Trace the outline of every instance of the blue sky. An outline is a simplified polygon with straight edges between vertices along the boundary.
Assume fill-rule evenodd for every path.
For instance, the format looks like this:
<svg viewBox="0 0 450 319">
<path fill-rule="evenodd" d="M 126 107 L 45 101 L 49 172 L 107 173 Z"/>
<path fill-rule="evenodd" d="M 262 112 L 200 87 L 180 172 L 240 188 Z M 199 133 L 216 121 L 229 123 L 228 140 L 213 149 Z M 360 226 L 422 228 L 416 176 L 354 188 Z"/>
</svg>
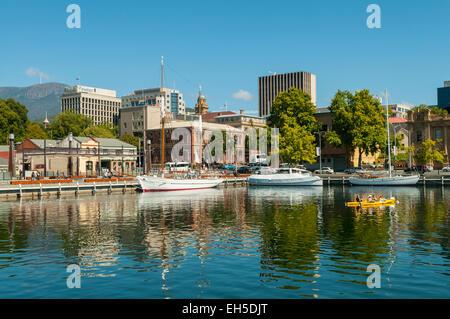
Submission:
<svg viewBox="0 0 450 319">
<path fill-rule="evenodd" d="M 307 71 L 317 74 L 318 107 L 326 107 L 338 89 L 357 90 L 367 88 L 376 95 L 388 87 L 392 103 L 436 104 L 436 87 L 443 87 L 443 80 L 450 80 L 450 0 L 413 1 L 398 0 L 294 1 L 269 1 L 263 0 L 155 1 L 45 0 L 35 1 L 1 0 L 0 5 L 1 18 L 0 23 L 0 86 L 28 86 L 39 82 L 39 77 L 27 75 L 25 71 L 35 67 L 49 77 L 43 81 L 76 84 L 76 78 L 81 77 L 81 84 L 117 90 L 119 97 L 138 89 L 160 86 L 160 58 L 163 54 L 167 65 L 165 75 L 165 87 L 175 87 L 183 92 L 188 107 L 194 106 L 199 84 L 203 85 L 203 93 L 207 96 L 211 111 L 220 111 L 227 100 L 230 110 L 244 109 L 256 113 L 258 105 L 257 78 L 270 72 L 282 73 L 300 71 Z M 68 29 L 66 7 L 73 2 L 81 7 L 81 29 Z M 366 7 L 373 2 L 381 7 L 381 29 L 368 29 Z M 249 92 L 254 98 L 247 100 L 233 98 L 233 94 L 241 90 Z"/>
</svg>

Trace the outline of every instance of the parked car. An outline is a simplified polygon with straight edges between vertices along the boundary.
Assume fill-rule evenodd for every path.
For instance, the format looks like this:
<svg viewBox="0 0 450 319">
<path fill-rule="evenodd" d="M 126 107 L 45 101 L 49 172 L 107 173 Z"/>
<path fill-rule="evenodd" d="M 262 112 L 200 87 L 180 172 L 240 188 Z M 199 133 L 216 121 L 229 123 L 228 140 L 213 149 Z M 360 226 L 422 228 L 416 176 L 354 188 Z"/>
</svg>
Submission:
<svg viewBox="0 0 450 319">
<path fill-rule="evenodd" d="M 441 170 L 444 172 L 450 172 L 450 166 L 446 166 L 448 167 L 445 167 Z"/>
<path fill-rule="evenodd" d="M 363 173 L 365 170 L 361 167 L 353 167 L 355 168 L 351 168 L 344 170 L 344 173 L 349 174 L 359 173 Z"/>
<path fill-rule="evenodd" d="M 413 166 L 415 167 L 405 169 L 404 171 L 407 172 L 415 171 L 423 173 L 425 172 L 429 172 L 433 171 L 433 167 L 432 166 L 422 165 L 416 165 L 418 166 Z"/>
<path fill-rule="evenodd" d="M 230 170 L 234 169 L 234 165 L 229 164 L 225 164 L 219 167 L 221 169 Z"/>
<path fill-rule="evenodd" d="M 328 167 L 322 167 L 321 171 L 320 169 L 314 171 L 315 174 L 330 174 L 334 173 L 334 170 L 332 168 Z"/>
<path fill-rule="evenodd" d="M 253 172 L 253 168 L 249 166 L 242 166 L 238 168 L 237 171 L 240 174 L 249 174 Z"/>
<path fill-rule="evenodd" d="M 268 163 L 251 163 L 247 166 L 252 167 L 258 167 L 265 166 L 269 166 Z"/>
</svg>

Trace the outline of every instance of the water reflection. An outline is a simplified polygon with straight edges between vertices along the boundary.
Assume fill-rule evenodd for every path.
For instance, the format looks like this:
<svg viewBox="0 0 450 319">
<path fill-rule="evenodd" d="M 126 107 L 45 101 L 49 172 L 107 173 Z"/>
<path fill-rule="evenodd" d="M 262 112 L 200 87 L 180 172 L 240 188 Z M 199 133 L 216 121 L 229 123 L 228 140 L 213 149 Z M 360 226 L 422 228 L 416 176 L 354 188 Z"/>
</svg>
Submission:
<svg viewBox="0 0 450 319">
<path fill-rule="evenodd" d="M 383 188 L 384 196 L 394 196 L 400 201 L 393 209 L 359 210 L 345 207 L 345 203 L 358 194 L 379 193 L 377 189 L 360 187 L 288 188 L 255 188 L 249 187 L 184 192 L 91 196 L 75 199 L 48 199 L 0 203 L 0 280 L 7 283 L 0 291 L 0 297 L 73 297 L 75 293 L 64 286 L 65 266 L 74 263 L 81 265 L 86 288 L 74 297 L 103 298 L 217 298 L 381 297 L 397 297 L 448 296 L 449 232 L 448 194 L 442 188 Z M 385 277 L 385 289 L 371 290 L 366 287 L 366 266 L 372 263 L 380 264 Z M 30 287 L 25 294 L 15 287 L 24 284 Z M 36 281 L 35 277 L 52 279 L 45 285 Z M 411 278 L 425 285 L 411 288 Z"/>
</svg>

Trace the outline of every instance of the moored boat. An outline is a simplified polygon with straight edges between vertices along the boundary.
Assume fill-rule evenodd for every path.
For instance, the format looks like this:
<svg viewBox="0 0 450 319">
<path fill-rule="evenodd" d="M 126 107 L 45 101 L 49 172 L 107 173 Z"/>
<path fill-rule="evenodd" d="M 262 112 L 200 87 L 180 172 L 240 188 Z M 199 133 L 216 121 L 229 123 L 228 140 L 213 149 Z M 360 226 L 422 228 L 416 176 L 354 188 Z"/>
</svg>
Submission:
<svg viewBox="0 0 450 319">
<path fill-rule="evenodd" d="M 224 180 L 220 179 L 174 179 L 162 177 L 150 176 L 138 176 L 137 178 L 140 184 L 142 191 L 147 192 L 175 191 L 188 190 L 207 189 L 216 187 Z"/>
<path fill-rule="evenodd" d="M 410 176 L 401 176 L 379 177 L 365 178 L 361 178 L 349 177 L 349 181 L 352 185 L 369 186 L 404 186 L 415 185 L 418 183 L 419 177 L 418 175 L 414 175 Z"/>
<path fill-rule="evenodd" d="M 359 178 L 351 177 L 349 178 L 349 182 L 353 185 L 376 186 L 401 186 L 416 185 L 419 180 L 419 175 L 405 176 L 396 175 L 398 176 L 392 176 L 391 150 L 390 141 L 389 119 L 388 104 L 388 94 L 386 89 L 386 127 L 387 133 L 388 167 L 388 177 L 370 176 L 363 176 Z"/>
<path fill-rule="evenodd" d="M 323 186 L 323 181 L 320 177 L 316 176 L 312 176 L 310 172 L 302 170 L 295 168 L 281 168 L 277 169 L 271 168 L 262 168 L 259 172 L 259 174 L 254 174 L 248 177 L 248 184 L 256 186 Z"/>
</svg>

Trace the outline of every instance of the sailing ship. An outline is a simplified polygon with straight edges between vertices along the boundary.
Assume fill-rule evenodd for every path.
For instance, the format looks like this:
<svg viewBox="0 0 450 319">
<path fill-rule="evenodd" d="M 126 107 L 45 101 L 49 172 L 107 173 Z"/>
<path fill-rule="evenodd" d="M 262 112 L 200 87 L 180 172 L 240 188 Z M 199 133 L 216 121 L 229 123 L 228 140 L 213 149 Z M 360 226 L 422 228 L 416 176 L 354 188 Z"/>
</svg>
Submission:
<svg viewBox="0 0 450 319">
<path fill-rule="evenodd" d="M 390 137 L 388 107 L 388 93 L 386 89 L 386 118 L 388 153 L 388 167 L 389 177 L 373 176 L 368 175 L 360 177 L 350 177 L 349 182 L 353 185 L 376 186 L 399 186 L 416 185 L 419 180 L 419 175 L 405 176 L 396 175 L 398 176 L 392 176 L 391 154 L 390 149 Z"/>
<path fill-rule="evenodd" d="M 195 177 L 197 175 L 181 178 L 168 178 L 164 176 L 165 158 L 165 136 L 164 138 L 165 130 L 165 110 L 163 86 L 163 79 L 164 61 L 162 56 L 161 58 L 161 102 L 160 100 L 161 113 L 161 176 L 151 176 L 145 175 L 141 176 L 137 176 L 137 179 L 140 184 L 141 190 L 145 192 L 179 191 L 186 190 L 190 190 L 207 189 L 216 187 L 224 181 L 219 178 L 204 179 Z"/>
</svg>

